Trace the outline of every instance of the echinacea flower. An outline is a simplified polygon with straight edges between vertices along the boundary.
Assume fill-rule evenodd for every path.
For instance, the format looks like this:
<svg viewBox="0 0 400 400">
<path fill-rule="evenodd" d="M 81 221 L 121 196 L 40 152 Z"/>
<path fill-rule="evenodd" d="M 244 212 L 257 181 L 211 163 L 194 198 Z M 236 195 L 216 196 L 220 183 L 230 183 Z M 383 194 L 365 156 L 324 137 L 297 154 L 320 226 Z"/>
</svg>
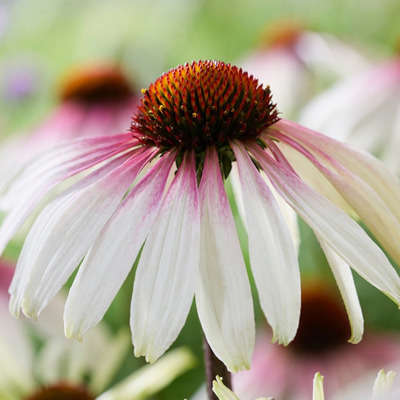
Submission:
<svg viewBox="0 0 400 400">
<path fill-rule="evenodd" d="M 125 130 L 127 121 L 138 103 L 139 99 L 123 71 L 117 65 L 102 63 L 73 67 L 62 79 L 59 88 L 59 103 L 45 120 L 29 134 L 14 135 L 4 139 L 0 151 L 1 160 L 0 165 L 0 194 L 4 191 L 23 165 L 28 160 L 36 158 L 40 152 L 57 143 L 73 138 L 114 134 Z"/>
<path fill-rule="evenodd" d="M 7 287 L 10 282 L 13 270 L 11 264 L 0 261 L 0 318 L 2 328 L 0 332 L 0 399 L 5 400 L 49 400 L 53 399 L 100 400 L 142 400 L 161 390 L 177 377 L 193 366 L 195 357 L 187 349 L 179 348 L 169 352 L 154 366 L 147 366 L 137 370 L 111 387 L 111 381 L 124 361 L 129 343 L 129 334 L 124 330 L 112 335 L 105 325 L 99 324 L 82 343 L 67 340 L 53 327 L 58 325 L 62 316 L 61 295 L 53 301 L 41 319 L 40 323 L 34 324 L 27 320 L 17 321 L 8 313 L 8 298 Z"/>
<path fill-rule="evenodd" d="M 312 390 L 311 380 L 317 371 L 329 378 L 325 383 L 325 391 L 329 398 L 346 386 L 370 372 L 375 372 L 379 368 L 391 368 L 400 358 L 400 337 L 394 334 L 368 332 L 361 343 L 355 346 L 347 342 L 350 335 L 350 327 L 346 312 L 336 292 L 324 281 L 319 280 L 303 285 L 300 321 L 298 330 L 295 338 L 286 348 L 270 343 L 271 333 L 265 328 L 259 329 L 251 369 L 234 375 L 232 381 L 235 392 L 242 400 L 249 400 L 267 393 L 277 399 L 294 400 L 306 400 L 311 398 Z"/>
<path fill-rule="evenodd" d="M 400 393 L 400 390 L 393 388 L 394 384 L 395 372 L 390 370 L 387 374 L 384 369 L 381 369 L 376 377 L 371 390 L 371 388 L 365 388 L 363 382 L 361 385 L 361 390 L 356 390 L 360 388 L 360 382 L 355 382 L 356 389 L 351 392 L 349 396 L 340 394 L 334 396 L 333 400 L 392 400 L 397 399 Z M 213 382 L 213 390 L 219 400 L 240 400 L 237 395 L 225 386 L 221 378 L 217 376 Z M 312 398 L 311 395 L 306 400 L 325 400 L 324 385 L 324 376 L 317 372 L 314 376 L 312 383 Z M 275 400 L 271 397 L 266 398 L 259 398 L 255 400 Z"/>
<path fill-rule="evenodd" d="M 26 315 L 36 318 L 80 263 L 79 269 L 68 296 L 64 315 L 66 336 L 79 339 L 102 318 L 126 277 L 143 246 L 135 277 L 131 309 L 131 329 L 135 353 L 153 363 L 166 351 L 182 329 L 194 297 L 202 327 L 213 352 L 233 372 L 249 367 L 255 339 L 255 326 L 250 286 L 232 213 L 224 186 L 233 162 L 237 162 L 248 233 L 250 261 L 262 308 L 273 331 L 273 342 L 288 344 L 296 334 L 300 311 L 300 276 L 296 252 L 290 234 L 275 198 L 264 179 L 268 179 L 274 188 L 315 231 L 329 259 L 352 322 L 352 341 L 360 341 L 362 332 L 362 316 L 349 266 L 399 304 L 400 298 L 400 279 L 382 251 L 355 221 L 322 194 L 329 188 L 335 199 L 345 199 L 368 227 L 375 226 L 383 236 L 399 237 L 399 219 L 395 217 L 400 193 L 399 181 L 368 155 L 279 117 L 269 89 L 237 67 L 217 61 L 200 61 L 179 66 L 165 73 L 148 88 L 135 116 L 129 133 L 76 140 L 60 146 L 25 167 L 7 194 L 14 202 L 0 229 L 0 252 L 32 211 L 42 196 L 58 183 L 89 168 L 94 169 L 48 204 L 36 220 L 25 241 L 10 290 L 12 314 L 18 316 L 21 308 Z M 321 183 L 319 190 L 314 189 L 298 176 L 296 154 L 317 166 L 305 170 Z M 141 171 L 151 167 L 143 177 Z"/>
<path fill-rule="evenodd" d="M 398 150 L 400 142 L 400 55 L 391 60 L 368 68 L 341 81 L 312 100 L 303 110 L 300 116 L 301 122 L 333 138 L 350 143 L 368 151 L 383 161 L 391 171 L 398 175 L 400 174 L 400 159 L 398 155 Z"/>
<path fill-rule="evenodd" d="M 268 26 L 260 37 L 258 47 L 243 56 L 238 63 L 242 68 L 257 77 L 259 81 L 270 86 L 283 117 L 288 118 L 293 118 L 306 102 L 328 85 L 366 67 L 368 63 L 363 54 L 353 46 L 328 33 L 318 32 L 306 29 L 298 20 L 284 19 Z"/>
</svg>

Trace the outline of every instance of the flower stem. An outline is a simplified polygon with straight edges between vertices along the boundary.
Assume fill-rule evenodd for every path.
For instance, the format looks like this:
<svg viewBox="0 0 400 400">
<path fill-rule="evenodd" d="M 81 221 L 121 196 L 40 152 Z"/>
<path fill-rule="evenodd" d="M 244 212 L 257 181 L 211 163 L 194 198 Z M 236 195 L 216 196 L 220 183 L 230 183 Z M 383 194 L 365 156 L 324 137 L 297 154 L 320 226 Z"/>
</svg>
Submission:
<svg viewBox="0 0 400 400">
<path fill-rule="evenodd" d="M 212 385 L 213 381 L 217 375 L 223 379 L 223 383 L 227 388 L 232 389 L 231 379 L 231 375 L 222 361 L 216 357 L 204 335 L 203 338 L 203 346 L 205 362 L 207 392 L 209 400 L 218 400 L 218 397 L 214 393 L 212 389 Z"/>
</svg>

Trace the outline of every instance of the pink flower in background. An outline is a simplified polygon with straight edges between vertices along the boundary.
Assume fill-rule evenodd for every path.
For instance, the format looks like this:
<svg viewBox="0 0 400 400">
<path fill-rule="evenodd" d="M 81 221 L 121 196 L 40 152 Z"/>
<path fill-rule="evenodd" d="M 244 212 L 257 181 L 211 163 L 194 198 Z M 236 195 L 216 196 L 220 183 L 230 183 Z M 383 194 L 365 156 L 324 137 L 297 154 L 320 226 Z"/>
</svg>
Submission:
<svg viewBox="0 0 400 400">
<path fill-rule="evenodd" d="M 241 400 L 249 400 L 267 394 L 277 399 L 288 400 L 308 400 L 312 398 L 312 381 L 316 372 L 320 372 L 325 377 L 324 384 L 325 394 L 330 398 L 341 391 L 345 387 L 368 373 L 376 374 L 377 370 L 390 367 L 400 359 L 400 339 L 398 335 L 386 333 L 376 334 L 371 332 L 366 335 L 361 343 L 354 345 L 347 342 L 350 335 L 350 327 L 346 312 L 340 300 L 334 290 L 322 282 L 315 282 L 311 285 L 305 286 L 302 295 L 301 313 L 299 327 L 296 337 L 290 345 L 286 347 L 277 346 L 270 343 L 271 335 L 266 328 L 259 330 L 251 370 L 234 375 L 233 380 L 234 391 Z M 353 397 L 358 400 L 362 398 Z"/>
<path fill-rule="evenodd" d="M 360 51 L 332 35 L 324 33 L 307 30 L 296 20 L 282 20 L 268 27 L 259 41 L 259 46 L 241 59 L 238 63 L 242 68 L 258 78 L 260 82 L 270 86 L 280 111 L 285 118 L 293 118 L 306 102 L 325 87 L 342 78 L 362 69 L 368 65 L 367 61 Z"/>
<path fill-rule="evenodd" d="M 60 86 L 60 94 L 61 102 L 59 106 L 47 120 L 34 134 L 38 138 L 46 138 L 46 140 L 63 139 L 73 138 L 79 136 L 97 136 L 101 134 L 109 134 L 118 133 L 126 129 L 126 122 L 131 116 L 139 102 L 139 98 L 124 72 L 116 65 L 104 64 L 96 64 L 73 68 L 65 75 Z"/>
<path fill-rule="evenodd" d="M 255 331 L 251 291 L 234 221 L 224 186 L 233 162 L 237 162 L 248 236 L 250 261 L 262 308 L 273 331 L 272 341 L 287 344 L 295 338 L 300 312 L 300 275 L 295 246 L 274 195 L 264 179 L 264 174 L 276 191 L 314 230 L 329 260 L 352 324 L 351 342 L 359 342 L 363 331 L 363 319 L 349 266 L 399 304 L 400 298 L 400 279 L 382 251 L 347 213 L 325 197 L 326 193 L 362 218 L 364 222 L 386 244 L 397 244 L 388 250 L 396 249 L 400 232 L 398 202 L 400 198 L 400 183 L 372 157 L 279 117 L 269 89 L 241 70 L 224 62 L 200 61 L 180 66 L 165 73 L 147 89 L 128 133 L 75 140 L 55 147 L 23 170 L 6 195 L 15 200 L 0 229 L 0 246 L 2 250 L 44 195 L 57 184 L 83 171 L 92 170 L 47 205 L 36 220 L 24 244 L 10 291 L 12 312 L 18 316 L 21 308 L 26 315 L 36 318 L 79 265 L 79 270 L 69 293 L 64 315 L 66 336 L 80 338 L 102 318 L 142 250 L 135 278 L 131 310 L 131 328 L 135 354 L 153 362 L 167 350 L 182 329 L 194 297 L 203 330 L 214 353 L 234 372 L 249 367 L 254 345 Z M 306 163 L 306 176 L 318 189 L 313 189 L 299 175 Z"/>
<path fill-rule="evenodd" d="M 400 175 L 400 158 L 398 154 L 400 143 L 400 56 L 391 60 L 369 68 L 342 81 L 317 97 L 303 110 L 300 118 L 301 122 L 333 138 L 350 143 L 366 150 L 383 160 L 388 167 L 396 174 Z"/>
<path fill-rule="evenodd" d="M 139 102 L 139 98 L 121 69 L 114 65 L 100 63 L 78 67 L 71 70 L 63 78 L 59 88 L 60 102 L 50 114 L 33 132 L 4 139 L 2 144 L 0 168 L 0 194 L 15 177 L 25 162 L 31 159 L 34 160 L 40 152 L 57 143 L 74 138 L 114 134 L 126 130 L 126 125 Z M 16 96 L 23 88 L 13 87 Z M 19 82 L 23 87 L 27 82 Z M 16 81 L 13 86 L 18 86 Z"/>
</svg>

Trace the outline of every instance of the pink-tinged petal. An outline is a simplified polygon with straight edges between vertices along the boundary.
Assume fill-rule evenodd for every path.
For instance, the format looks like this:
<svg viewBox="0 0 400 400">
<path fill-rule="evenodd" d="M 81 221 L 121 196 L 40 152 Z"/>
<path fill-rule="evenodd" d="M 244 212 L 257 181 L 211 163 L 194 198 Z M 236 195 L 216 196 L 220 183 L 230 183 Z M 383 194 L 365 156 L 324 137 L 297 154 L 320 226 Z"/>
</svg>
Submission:
<svg viewBox="0 0 400 400">
<path fill-rule="evenodd" d="M 69 293 L 64 314 L 66 336 L 81 338 L 86 332 L 100 321 L 126 278 L 154 222 L 160 206 L 170 170 L 175 157 L 175 153 L 169 153 L 164 155 L 154 167 L 133 189 L 125 198 L 103 229 L 96 240 L 83 261 Z"/>
<path fill-rule="evenodd" d="M 185 322 L 193 300 L 195 285 L 198 276 L 200 241 L 200 214 L 196 173 L 194 155 L 189 153 L 185 157 L 165 198 L 155 223 L 146 241 L 139 263 L 135 278 L 131 310 L 131 322 L 132 338 L 136 356 L 145 355 L 147 361 L 153 363 L 168 349 L 180 332 Z"/>
<path fill-rule="evenodd" d="M 319 241 L 323 249 L 339 288 L 349 318 L 351 329 L 351 337 L 348 341 L 355 344 L 360 342 L 362 338 L 364 329 L 364 321 L 361 308 L 358 297 L 351 270 L 347 263 L 322 240 Z"/>
<path fill-rule="evenodd" d="M 259 146 L 249 143 L 248 148 L 253 154 L 273 183 L 278 191 L 316 233 L 323 240 L 358 273 L 373 285 L 393 299 L 396 303 L 400 305 L 400 279 L 386 257 L 376 244 L 372 241 L 359 225 L 341 210 L 325 198 L 313 190 L 294 174 L 280 165 L 266 154 Z"/>
<path fill-rule="evenodd" d="M 47 205 L 35 222 L 24 244 L 16 269 L 20 271 L 10 286 L 10 292 L 19 299 L 14 305 L 20 304 L 25 314 L 35 318 L 51 299 L 57 293 L 79 263 L 105 224 L 116 208 L 143 165 L 153 156 L 154 150 L 138 151 L 134 154 L 128 153 L 115 159 L 77 183 Z"/>
<path fill-rule="evenodd" d="M 396 177 L 390 175 L 387 171 L 382 173 L 381 169 L 386 169 L 383 165 L 373 157 L 327 138 L 318 135 L 316 141 L 305 135 L 311 132 L 307 131 L 304 135 L 300 133 L 299 144 L 294 137 L 292 144 L 312 162 L 334 186 L 357 213 L 361 219 L 389 253 L 399 264 L 400 260 L 400 250 L 398 244 L 400 240 L 400 213 L 397 205 L 400 198 L 400 183 Z M 290 141 L 290 139 L 278 135 L 281 139 Z M 341 160 L 336 159 L 337 153 L 340 153 Z M 356 162 L 348 161 L 351 157 Z M 381 184 L 386 178 L 386 185 Z M 341 151 L 337 151 L 337 147 L 341 147 Z M 345 164 L 353 164 L 348 168 Z M 397 203 L 393 202 L 397 195 Z M 363 168 L 357 166 L 357 161 Z M 369 174 L 364 173 L 368 168 Z M 377 180 L 377 175 L 382 179 Z M 347 157 L 342 158 L 345 153 Z"/>
<path fill-rule="evenodd" d="M 200 275 L 195 294 L 198 313 L 207 340 L 216 356 L 222 360 L 230 371 L 235 372 L 249 367 L 254 346 L 255 334 L 255 325 L 251 291 L 241 250 L 232 214 L 223 184 L 217 154 L 213 148 L 209 148 L 206 157 L 200 188 L 201 229 L 200 266 Z"/>
<path fill-rule="evenodd" d="M 9 241 L 29 216 L 42 197 L 56 185 L 66 179 L 102 162 L 117 154 L 132 148 L 138 144 L 128 135 L 120 135 L 116 138 L 112 137 L 110 143 L 101 138 L 90 139 L 75 141 L 65 145 L 55 147 L 53 151 L 29 165 L 24 169 L 8 192 L 1 200 L 0 208 L 10 210 L 0 228 L 0 255 Z"/>
<path fill-rule="evenodd" d="M 272 341 L 282 343 L 286 345 L 294 338 L 298 327 L 300 312 L 300 272 L 296 252 L 287 225 L 278 205 L 271 191 L 259 173 L 242 145 L 232 145 L 237 160 L 239 171 L 248 230 L 250 259 L 251 266 L 259 294 L 261 306 L 274 333 Z"/>
<path fill-rule="evenodd" d="M 64 207 L 68 204 L 66 201 L 74 200 L 73 194 L 90 186 L 90 184 L 102 178 L 103 178 L 119 164 L 118 159 L 108 165 L 93 173 L 90 176 L 75 184 L 72 188 L 65 192 L 46 207 L 32 229 L 43 229 L 42 225 L 48 222 L 49 218 L 51 223 L 51 213 L 57 213 L 58 209 L 58 206 L 64 202 Z M 10 308 L 12 313 L 17 316 L 19 315 L 19 310 L 21 306 L 21 296 L 25 287 L 26 282 L 29 276 L 30 270 L 32 265 L 29 258 L 24 262 L 27 246 L 24 246 L 25 250 L 22 251 L 19 261 L 19 266 L 16 270 L 9 291 L 11 295 Z M 37 248 L 42 251 L 47 244 L 42 240 L 41 246 Z M 28 236 L 34 235 L 34 230 L 32 230 Z M 35 257 L 35 254 L 30 254 L 30 257 Z M 45 234 L 49 237 L 49 232 Z M 54 243 L 55 247 L 59 243 Z M 51 251 L 51 246 L 47 248 Z M 123 160 L 127 157 L 123 156 Z"/>
</svg>

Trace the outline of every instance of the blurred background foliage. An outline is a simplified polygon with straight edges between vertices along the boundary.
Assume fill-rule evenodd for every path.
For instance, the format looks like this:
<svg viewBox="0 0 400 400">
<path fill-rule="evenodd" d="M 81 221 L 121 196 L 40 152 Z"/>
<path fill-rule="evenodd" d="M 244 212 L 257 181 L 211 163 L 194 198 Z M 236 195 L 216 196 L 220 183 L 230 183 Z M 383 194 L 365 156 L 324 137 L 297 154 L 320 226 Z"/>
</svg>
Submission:
<svg viewBox="0 0 400 400">
<path fill-rule="evenodd" d="M 400 23 L 400 0 L 381 0 L 377 1 L 353 0 L 151 0 L 0 0 L 0 138 L 22 131 L 27 131 L 40 122 L 56 103 L 60 79 L 73 66 L 95 61 L 119 62 L 136 89 L 146 87 L 164 71 L 179 64 L 200 59 L 216 59 L 233 63 L 257 47 L 266 28 L 282 19 L 293 19 L 309 30 L 331 33 L 377 59 L 389 57 L 399 51 Z M 185 344 L 191 346 L 199 361 L 197 367 L 180 378 L 154 398 L 165 399 L 189 397 L 204 381 L 202 358 L 202 337 L 196 313 L 193 309 L 176 345 Z M 400 332 L 400 318 L 393 303 L 363 280 L 356 278 L 366 322 L 366 329 L 390 330 Z M 316 240 L 309 228 L 300 222 L 302 241 L 300 251 L 300 261 L 304 279 L 316 275 L 331 277 L 328 265 Z M 134 275 L 134 269 L 106 315 L 106 320 L 114 330 L 128 324 L 130 300 Z M 128 353 L 126 361 L 116 381 L 143 363 L 143 359 L 137 359 Z M 19 246 L 14 244 L 8 254 L 16 258 Z M 240 228 L 243 247 L 246 255 L 246 236 Z M 20 93 L 14 86 L 21 82 L 25 84 Z M 256 302 L 258 318 L 263 318 Z"/>
</svg>

